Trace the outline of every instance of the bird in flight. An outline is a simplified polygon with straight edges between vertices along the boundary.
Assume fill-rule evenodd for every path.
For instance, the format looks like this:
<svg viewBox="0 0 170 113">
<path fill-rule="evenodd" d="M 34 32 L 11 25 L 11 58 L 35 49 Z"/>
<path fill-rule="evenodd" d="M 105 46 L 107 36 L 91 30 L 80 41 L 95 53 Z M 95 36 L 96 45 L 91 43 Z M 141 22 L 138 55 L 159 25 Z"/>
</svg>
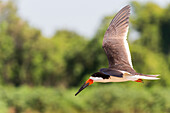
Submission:
<svg viewBox="0 0 170 113">
<path fill-rule="evenodd" d="M 104 68 L 100 69 L 100 71 L 93 74 L 90 77 L 81 87 L 75 95 L 75 96 L 80 93 L 83 89 L 92 84 L 95 82 L 123 82 L 128 81 L 143 82 L 143 79 L 150 80 L 156 80 L 160 78 L 155 78 L 160 75 L 148 75 L 137 73 L 133 68 L 131 60 L 131 55 L 129 49 L 129 47 L 127 41 L 127 35 L 129 26 L 130 6 L 131 5 L 127 5 L 118 12 L 113 19 L 110 24 L 106 32 L 105 33 L 102 46 L 107 56 L 109 64 L 109 68 Z"/>
</svg>

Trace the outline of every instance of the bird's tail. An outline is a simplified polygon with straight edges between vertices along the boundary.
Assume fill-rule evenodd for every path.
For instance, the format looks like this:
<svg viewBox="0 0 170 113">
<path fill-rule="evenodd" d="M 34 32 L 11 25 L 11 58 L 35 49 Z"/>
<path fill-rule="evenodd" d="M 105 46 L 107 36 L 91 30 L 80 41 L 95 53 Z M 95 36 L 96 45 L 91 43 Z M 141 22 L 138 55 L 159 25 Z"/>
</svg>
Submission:
<svg viewBox="0 0 170 113">
<path fill-rule="evenodd" d="M 139 75 L 129 76 L 128 78 L 129 80 L 143 83 L 144 78 L 146 80 L 157 80 L 161 78 L 156 78 L 160 75 L 149 75 L 137 74 Z"/>
<path fill-rule="evenodd" d="M 156 78 L 160 75 L 145 75 L 141 74 L 143 75 L 136 75 L 134 76 L 136 79 L 140 79 L 153 80 L 157 80 L 161 78 Z"/>
</svg>

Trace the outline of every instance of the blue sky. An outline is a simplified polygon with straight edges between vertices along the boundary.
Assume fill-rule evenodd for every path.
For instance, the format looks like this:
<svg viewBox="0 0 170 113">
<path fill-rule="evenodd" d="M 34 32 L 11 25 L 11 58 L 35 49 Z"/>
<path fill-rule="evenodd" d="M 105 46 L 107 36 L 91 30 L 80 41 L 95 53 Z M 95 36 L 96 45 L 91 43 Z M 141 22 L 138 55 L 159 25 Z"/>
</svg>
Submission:
<svg viewBox="0 0 170 113">
<path fill-rule="evenodd" d="M 30 25 L 39 29 L 40 29 L 45 36 L 52 36 L 56 31 L 57 30 L 62 29 L 66 29 L 70 30 L 75 31 L 81 35 L 88 37 L 92 37 L 96 32 L 96 31 L 100 24 L 103 17 L 106 16 L 111 15 L 119 11 L 121 8 L 130 3 L 131 0 L 16 0 L 17 5 L 18 9 L 18 13 L 20 17 L 29 22 Z M 169 5 L 170 1 L 168 0 L 137 0 L 143 3 L 144 2 L 152 1 L 158 4 L 162 7 L 165 7 L 168 3 Z"/>
</svg>

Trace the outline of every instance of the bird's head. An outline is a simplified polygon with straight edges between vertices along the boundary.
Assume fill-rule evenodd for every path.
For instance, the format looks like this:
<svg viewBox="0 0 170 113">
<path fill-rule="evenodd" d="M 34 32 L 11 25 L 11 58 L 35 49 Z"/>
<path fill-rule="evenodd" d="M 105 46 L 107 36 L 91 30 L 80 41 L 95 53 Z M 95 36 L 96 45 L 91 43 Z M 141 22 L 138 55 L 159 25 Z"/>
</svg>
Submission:
<svg viewBox="0 0 170 113">
<path fill-rule="evenodd" d="M 94 83 L 95 82 L 99 82 L 106 78 L 107 77 L 107 78 L 110 76 L 106 76 L 106 75 L 100 72 L 98 72 L 93 74 L 92 74 L 88 80 L 83 84 L 75 95 L 76 96 L 78 94 L 84 89 L 88 86 Z"/>
<path fill-rule="evenodd" d="M 78 91 L 75 95 L 76 96 L 78 94 L 84 89 L 88 86 L 92 84 L 93 84 L 94 81 L 90 78 L 80 87 L 80 89 Z"/>
</svg>

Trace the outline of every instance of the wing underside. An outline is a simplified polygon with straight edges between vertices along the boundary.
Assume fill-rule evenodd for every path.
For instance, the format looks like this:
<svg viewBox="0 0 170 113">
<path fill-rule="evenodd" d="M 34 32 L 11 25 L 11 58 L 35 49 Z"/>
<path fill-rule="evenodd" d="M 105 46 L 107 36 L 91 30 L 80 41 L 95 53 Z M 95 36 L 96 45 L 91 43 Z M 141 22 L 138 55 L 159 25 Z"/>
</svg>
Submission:
<svg viewBox="0 0 170 113">
<path fill-rule="evenodd" d="M 127 35 L 129 22 L 130 10 L 130 6 L 128 5 L 121 9 L 116 15 L 111 22 L 104 36 L 103 43 L 103 48 L 108 58 L 109 64 L 109 68 L 117 68 L 121 70 L 125 69 L 124 68 L 124 67 L 128 67 L 132 69 L 133 69 L 131 59 L 131 57 L 128 44 L 126 38 L 127 40 Z"/>
</svg>

